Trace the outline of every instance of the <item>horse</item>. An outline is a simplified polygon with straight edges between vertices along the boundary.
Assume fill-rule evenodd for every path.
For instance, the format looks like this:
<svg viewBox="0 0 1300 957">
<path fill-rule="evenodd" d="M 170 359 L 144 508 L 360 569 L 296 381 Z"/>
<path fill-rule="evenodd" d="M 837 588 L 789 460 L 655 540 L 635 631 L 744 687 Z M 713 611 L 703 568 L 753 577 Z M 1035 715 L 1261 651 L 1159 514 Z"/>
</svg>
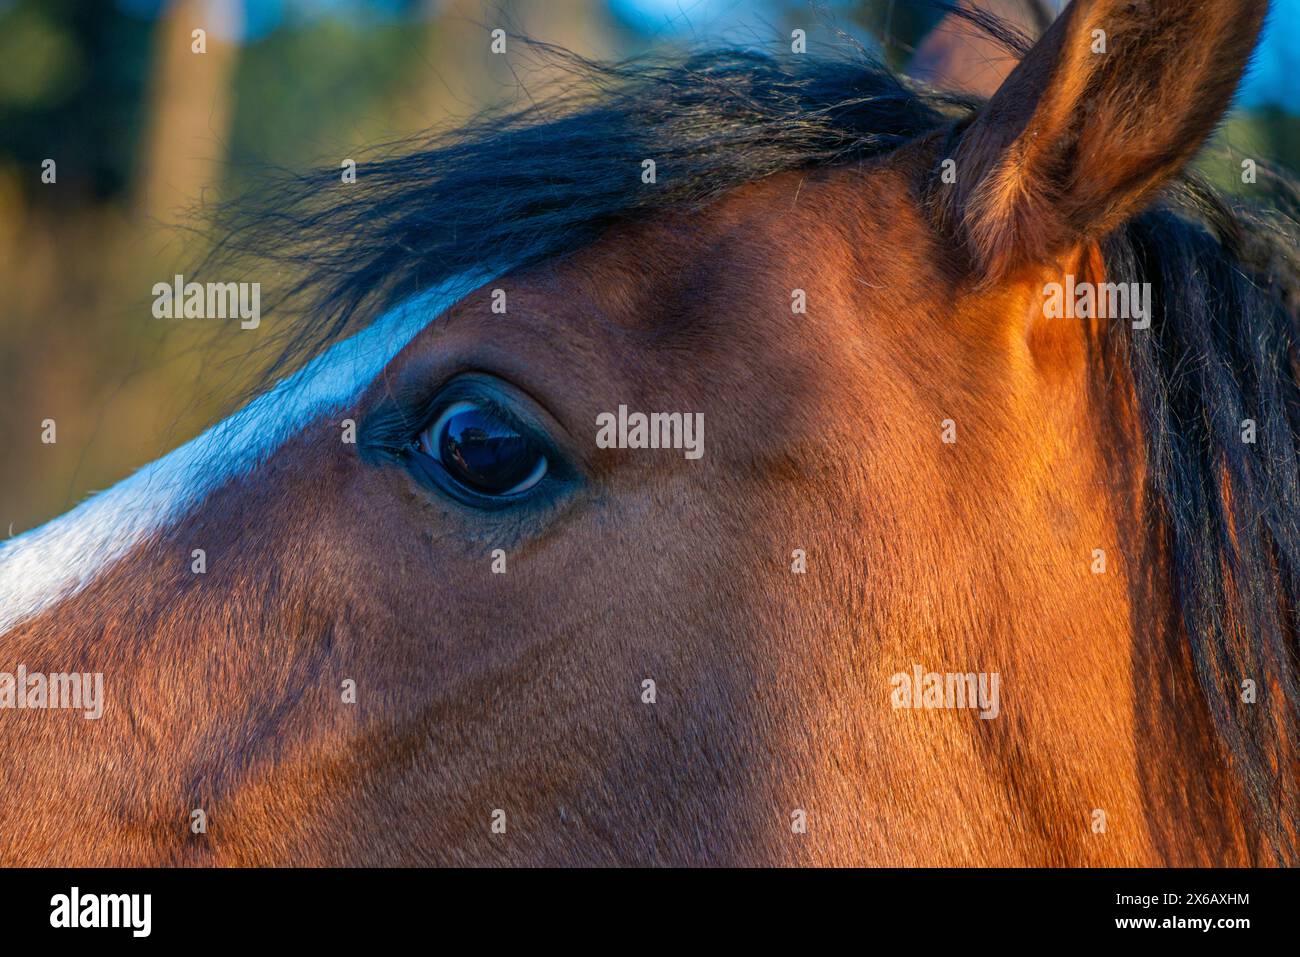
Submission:
<svg viewBox="0 0 1300 957">
<path fill-rule="evenodd" d="M 725 46 L 605 64 L 534 46 L 565 65 L 569 82 L 524 107 L 491 111 L 413 148 L 360 163 L 352 186 L 333 172 L 290 177 L 242 209 L 220 252 L 297 278 L 254 335 L 278 336 L 269 384 L 238 412 L 120 483 L 0 549 L 0 669 L 27 677 L 1 684 L 0 862 L 10 866 L 514 865 L 969 866 L 1287 865 L 1297 863 L 1297 614 L 1300 607 L 1300 390 L 1297 357 L 1300 234 L 1289 180 L 1261 166 L 1256 203 L 1229 201 L 1188 167 L 1227 110 L 1267 13 L 1266 0 L 1073 0 L 1035 42 L 1025 41 L 989 98 L 912 81 L 856 50 L 781 54 Z M 102 675 L 102 715 L 51 705 L 44 675 Z M 699 456 L 683 454 L 677 424 L 697 415 Z"/>
</svg>

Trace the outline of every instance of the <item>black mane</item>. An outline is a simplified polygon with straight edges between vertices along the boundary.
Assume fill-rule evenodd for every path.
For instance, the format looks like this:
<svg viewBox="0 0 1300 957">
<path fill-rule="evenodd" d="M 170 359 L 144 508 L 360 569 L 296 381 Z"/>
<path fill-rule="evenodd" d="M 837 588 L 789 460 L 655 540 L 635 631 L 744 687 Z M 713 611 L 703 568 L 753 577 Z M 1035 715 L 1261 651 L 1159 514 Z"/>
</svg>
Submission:
<svg viewBox="0 0 1300 957">
<path fill-rule="evenodd" d="M 977 102 L 915 85 L 857 51 L 829 56 L 769 56 L 739 48 L 603 65 L 532 42 L 529 49 L 564 68 L 564 87 L 520 110 L 487 112 L 463 128 L 417 143 L 388 144 L 358 165 L 355 185 L 341 184 L 337 167 L 306 176 L 280 175 L 260 195 L 231 202 L 216 257 L 270 260 L 291 276 L 279 304 L 303 317 L 288 326 L 269 374 L 281 374 L 411 294 L 463 273 L 560 257 L 596 240 L 610 225 L 668 207 L 700 205 L 742 184 L 788 170 L 845 163 L 882 154 L 969 116 Z M 1152 282 L 1152 329 L 1134 333 L 1122 322 L 1113 329 L 1132 384 L 1149 471 L 1150 525 L 1158 538 L 1192 659 L 1221 740 L 1280 859 L 1296 861 L 1298 720 L 1297 643 L 1300 597 L 1300 391 L 1297 387 L 1300 238 L 1294 186 L 1278 175 L 1275 205 L 1251 213 L 1186 175 L 1167 189 L 1157 203 L 1106 238 L 1104 253 L 1112 282 Z M 642 159 L 656 159 L 658 184 L 641 185 Z M 1242 680 L 1256 681 L 1259 705 L 1241 703 Z M 1244 419 L 1257 422 L 1257 444 L 1240 440 Z"/>
</svg>

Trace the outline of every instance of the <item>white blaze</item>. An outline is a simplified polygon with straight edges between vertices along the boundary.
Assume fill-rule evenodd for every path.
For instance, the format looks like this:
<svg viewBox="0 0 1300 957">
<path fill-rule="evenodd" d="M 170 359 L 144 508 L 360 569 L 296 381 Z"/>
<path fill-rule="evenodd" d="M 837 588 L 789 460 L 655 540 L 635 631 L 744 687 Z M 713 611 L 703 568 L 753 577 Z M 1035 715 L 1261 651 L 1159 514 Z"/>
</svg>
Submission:
<svg viewBox="0 0 1300 957">
<path fill-rule="evenodd" d="M 391 310 L 355 336 L 339 342 L 225 420 L 56 519 L 0 544 L 0 634 L 77 592 L 148 536 L 177 522 L 233 476 L 245 474 L 262 464 L 282 445 L 316 419 L 355 401 L 364 389 L 421 329 L 470 291 L 493 278 L 485 275 L 454 279 Z"/>
</svg>

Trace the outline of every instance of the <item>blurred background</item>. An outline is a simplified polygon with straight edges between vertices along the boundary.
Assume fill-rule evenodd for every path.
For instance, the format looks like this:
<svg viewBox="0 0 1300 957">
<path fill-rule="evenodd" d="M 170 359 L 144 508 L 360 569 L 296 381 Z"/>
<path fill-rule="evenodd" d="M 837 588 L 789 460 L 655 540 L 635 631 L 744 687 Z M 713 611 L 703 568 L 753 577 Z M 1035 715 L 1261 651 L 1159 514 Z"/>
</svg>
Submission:
<svg viewBox="0 0 1300 957">
<path fill-rule="evenodd" d="M 518 76 L 508 58 L 488 55 L 489 30 L 502 26 L 597 57 L 623 57 L 652 48 L 720 41 L 763 46 L 788 41 L 792 28 L 806 29 L 810 45 L 835 41 L 832 23 L 898 65 L 937 22 L 933 10 L 907 0 L 789 0 L 231 0 L 0 0 L 0 400 L 0 537 L 38 525 L 184 441 L 227 413 L 254 371 L 248 332 L 229 322 L 216 342 L 207 324 L 153 319 L 151 286 L 191 266 L 203 254 L 203 223 L 213 201 L 252 186 L 262 163 L 298 169 L 339 164 L 365 147 L 466 118 L 487 103 L 524 102 L 536 77 Z M 1277 0 L 1262 48 L 1217 146 L 1236 155 L 1300 166 L 1300 0 Z M 1227 163 L 1206 171 L 1224 189 L 1242 188 Z M 57 422 L 57 443 L 40 442 L 44 419 Z M 205 53 L 193 53 L 193 30 L 205 30 Z M 41 179 L 48 159 L 55 160 L 53 183 Z"/>
</svg>

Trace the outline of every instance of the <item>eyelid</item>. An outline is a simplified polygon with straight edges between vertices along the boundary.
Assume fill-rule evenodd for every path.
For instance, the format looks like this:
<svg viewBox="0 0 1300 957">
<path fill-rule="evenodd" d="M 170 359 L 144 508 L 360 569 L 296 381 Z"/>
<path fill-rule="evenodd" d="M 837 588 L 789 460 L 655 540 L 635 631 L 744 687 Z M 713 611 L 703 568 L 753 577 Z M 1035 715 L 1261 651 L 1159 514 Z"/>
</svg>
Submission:
<svg viewBox="0 0 1300 957">
<path fill-rule="evenodd" d="M 558 452 L 563 445 L 571 452 L 571 446 L 577 441 L 574 436 L 545 400 L 509 379 L 504 379 L 494 373 L 469 368 L 448 379 L 434 395 L 441 396 L 454 387 L 464 387 L 473 398 L 487 403 L 489 408 L 514 425 L 526 427 L 530 432 L 549 439 Z"/>
</svg>

